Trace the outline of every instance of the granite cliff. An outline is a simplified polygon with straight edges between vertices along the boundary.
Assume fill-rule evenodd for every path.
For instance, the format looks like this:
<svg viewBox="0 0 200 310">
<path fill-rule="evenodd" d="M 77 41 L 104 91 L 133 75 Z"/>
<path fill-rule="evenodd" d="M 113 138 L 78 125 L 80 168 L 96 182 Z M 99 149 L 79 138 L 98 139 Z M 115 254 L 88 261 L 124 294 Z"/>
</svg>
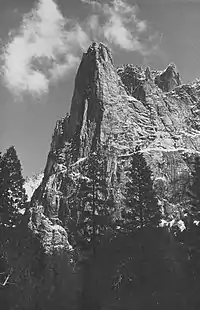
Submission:
<svg viewBox="0 0 200 310">
<path fill-rule="evenodd" d="M 190 168 L 190 158 L 200 151 L 200 136 L 199 107 L 200 83 L 196 81 L 190 84 L 182 84 L 179 75 L 174 64 L 170 64 L 164 71 L 152 70 L 148 67 L 144 69 L 140 67 L 129 64 L 115 68 L 110 50 L 103 43 L 93 43 L 83 56 L 75 80 L 75 86 L 71 106 L 70 114 L 58 121 L 55 128 L 42 182 L 34 194 L 31 203 L 31 212 L 30 223 L 38 230 L 40 221 L 41 215 L 53 223 L 63 225 L 67 208 L 67 200 L 73 190 L 73 184 L 76 178 L 76 168 L 84 161 L 91 149 L 95 149 L 97 141 L 107 143 L 109 150 L 109 157 L 107 170 L 109 182 L 109 186 L 113 191 L 116 205 L 121 206 L 125 176 L 124 170 L 127 165 L 131 153 L 138 144 L 153 172 L 154 185 L 158 195 L 164 218 L 180 220 L 184 216 L 187 206 L 184 197 L 187 185 L 191 177 Z M 70 174 L 68 167 L 71 167 Z"/>
</svg>

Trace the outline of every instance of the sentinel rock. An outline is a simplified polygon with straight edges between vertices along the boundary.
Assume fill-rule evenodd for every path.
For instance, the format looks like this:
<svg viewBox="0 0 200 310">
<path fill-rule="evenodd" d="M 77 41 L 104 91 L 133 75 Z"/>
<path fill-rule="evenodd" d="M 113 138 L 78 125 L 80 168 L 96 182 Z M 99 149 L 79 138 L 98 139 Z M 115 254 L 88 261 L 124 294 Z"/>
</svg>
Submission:
<svg viewBox="0 0 200 310">
<path fill-rule="evenodd" d="M 93 43 L 84 54 L 75 79 L 75 86 L 71 106 L 70 114 L 57 122 L 41 184 L 35 192 L 31 202 L 30 225 L 42 235 L 41 224 L 48 226 L 49 236 L 52 226 L 61 240 L 68 237 L 62 231 L 68 212 L 68 200 L 75 189 L 76 169 L 87 157 L 90 151 L 95 150 L 98 140 L 108 145 L 108 163 L 107 172 L 108 186 L 113 192 L 116 205 L 123 206 L 123 185 L 126 179 L 125 172 L 131 154 L 137 145 L 139 146 L 145 157 L 147 163 L 153 172 L 154 186 L 158 196 L 160 204 L 166 216 L 179 219 L 183 216 L 185 207 L 183 198 L 185 189 L 182 183 L 187 182 L 190 178 L 189 158 L 200 151 L 200 141 L 199 104 L 200 84 L 196 82 L 187 85 L 181 84 L 180 78 L 174 65 L 169 65 L 165 71 L 160 71 L 134 66 L 130 64 L 115 68 L 110 50 L 103 44 Z"/>
</svg>

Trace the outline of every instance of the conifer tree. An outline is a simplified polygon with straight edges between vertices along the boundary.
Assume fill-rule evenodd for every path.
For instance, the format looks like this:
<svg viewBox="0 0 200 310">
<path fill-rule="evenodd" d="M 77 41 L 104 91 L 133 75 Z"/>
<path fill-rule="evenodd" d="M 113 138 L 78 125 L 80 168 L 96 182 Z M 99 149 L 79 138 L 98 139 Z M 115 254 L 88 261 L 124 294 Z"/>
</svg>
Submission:
<svg viewBox="0 0 200 310">
<path fill-rule="evenodd" d="M 14 146 L 11 146 L 2 157 L 0 163 L 0 225 L 5 226 L 12 226 L 16 224 L 20 216 L 19 210 L 23 208 L 27 198 L 25 193 L 25 189 L 23 188 L 24 180 L 22 176 L 20 160 L 18 158 Z"/>
<path fill-rule="evenodd" d="M 145 159 L 138 148 L 131 157 L 131 164 L 130 168 L 128 172 L 128 181 L 126 184 L 126 192 L 125 203 L 126 207 L 122 214 L 125 221 L 125 225 L 129 232 L 137 228 L 141 228 L 149 226 L 158 227 L 161 215 L 158 205 L 157 199 L 153 189 L 153 186 L 151 178 L 151 171 L 147 165 Z"/>
<path fill-rule="evenodd" d="M 108 194 L 106 178 L 106 161 L 104 153 L 99 145 L 96 151 L 91 153 L 88 157 L 85 163 L 84 170 L 83 174 L 80 180 L 80 186 L 77 197 L 78 208 L 79 210 L 78 212 L 79 216 L 77 224 L 77 231 L 84 244 L 89 245 L 92 247 L 94 254 L 96 245 L 105 228 L 109 225 L 109 212 L 107 202 Z"/>
<path fill-rule="evenodd" d="M 196 220 L 196 221 L 200 221 L 200 157 L 196 156 L 195 159 L 194 164 L 193 179 L 193 184 L 190 186 L 188 194 L 191 199 L 192 206 L 191 207 L 190 212 L 190 216 L 192 220 L 192 222 Z"/>
</svg>

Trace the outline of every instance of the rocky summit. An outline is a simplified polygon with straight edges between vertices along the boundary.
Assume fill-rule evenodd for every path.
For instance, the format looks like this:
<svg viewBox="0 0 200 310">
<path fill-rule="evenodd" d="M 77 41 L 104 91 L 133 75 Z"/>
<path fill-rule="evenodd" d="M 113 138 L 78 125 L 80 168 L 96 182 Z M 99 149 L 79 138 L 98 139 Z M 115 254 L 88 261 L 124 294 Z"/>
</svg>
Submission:
<svg viewBox="0 0 200 310">
<path fill-rule="evenodd" d="M 124 170 L 135 147 L 139 146 L 148 164 L 153 172 L 153 181 L 165 219 L 179 221 L 184 215 L 186 206 L 184 202 L 185 187 L 183 183 L 191 179 L 190 158 L 200 152 L 200 135 L 199 108 L 200 82 L 196 81 L 190 84 L 182 84 L 175 65 L 171 64 L 163 71 L 153 70 L 148 67 L 143 68 L 129 64 L 115 68 L 110 50 L 103 43 L 93 43 L 83 55 L 75 80 L 75 86 L 71 106 L 70 114 L 58 121 L 55 128 L 42 182 L 32 197 L 30 221 L 34 227 L 38 229 L 38 217 L 47 217 L 50 222 L 62 225 L 63 219 L 67 211 L 67 202 L 73 187 L 72 183 L 76 178 L 76 169 L 87 157 L 90 151 L 95 149 L 97 140 L 108 144 L 109 150 L 107 172 L 110 187 L 113 191 L 116 205 L 120 206 L 123 202 L 123 185 L 126 180 Z"/>
</svg>

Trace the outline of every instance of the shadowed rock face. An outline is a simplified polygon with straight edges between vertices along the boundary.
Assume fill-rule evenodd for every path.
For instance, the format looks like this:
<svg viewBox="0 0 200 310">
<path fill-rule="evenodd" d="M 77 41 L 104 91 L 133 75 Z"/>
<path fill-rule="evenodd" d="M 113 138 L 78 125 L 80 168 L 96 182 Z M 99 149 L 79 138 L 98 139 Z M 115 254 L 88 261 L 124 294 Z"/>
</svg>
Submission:
<svg viewBox="0 0 200 310">
<path fill-rule="evenodd" d="M 108 171 L 109 186 L 114 188 L 116 203 L 121 204 L 125 178 L 123 168 L 127 166 L 131 152 L 139 144 L 148 164 L 153 172 L 154 184 L 159 196 L 161 205 L 166 212 L 180 216 L 184 207 L 177 195 L 180 191 L 184 179 L 186 183 L 191 174 L 185 158 L 200 151 L 199 102 L 200 84 L 196 82 L 189 85 L 180 85 L 179 75 L 171 64 L 164 72 L 126 65 L 116 69 L 113 64 L 111 53 L 107 47 L 101 43 L 93 43 L 83 57 L 76 76 L 74 92 L 72 99 L 70 114 L 57 122 L 53 136 L 42 183 L 34 193 L 31 204 L 31 214 L 30 221 L 36 230 L 40 229 L 36 220 L 39 206 L 42 206 L 42 216 L 47 217 L 49 221 L 64 221 L 67 210 L 67 200 L 73 190 L 73 177 L 68 175 L 66 171 L 68 166 L 76 167 L 76 162 L 80 163 L 87 156 L 91 149 L 95 149 L 97 140 L 108 143 L 110 154 L 108 162 Z"/>
<path fill-rule="evenodd" d="M 148 73 L 148 67 L 145 71 L 140 67 L 134 66 L 129 64 L 118 68 L 118 70 L 117 71 L 124 85 L 127 92 L 127 93 L 144 103 L 146 102 L 146 93 L 145 89 L 147 88 L 146 85 L 149 84 L 149 80 L 151 80 L 151 77 L 150 68 Z"/>
<path fill-rule="evenodd" d="M 156 83 L 159 87 L 161 89 L 166 92 L 168 92 L 172 90 L 176 87 L 180 85 L 181 84 L 179 74 L 176 70 L 176 68 L 174 64 L 170 64 L 162 74 L 156 76 L 155 79 L 155 85 Z"/>
</svg>

